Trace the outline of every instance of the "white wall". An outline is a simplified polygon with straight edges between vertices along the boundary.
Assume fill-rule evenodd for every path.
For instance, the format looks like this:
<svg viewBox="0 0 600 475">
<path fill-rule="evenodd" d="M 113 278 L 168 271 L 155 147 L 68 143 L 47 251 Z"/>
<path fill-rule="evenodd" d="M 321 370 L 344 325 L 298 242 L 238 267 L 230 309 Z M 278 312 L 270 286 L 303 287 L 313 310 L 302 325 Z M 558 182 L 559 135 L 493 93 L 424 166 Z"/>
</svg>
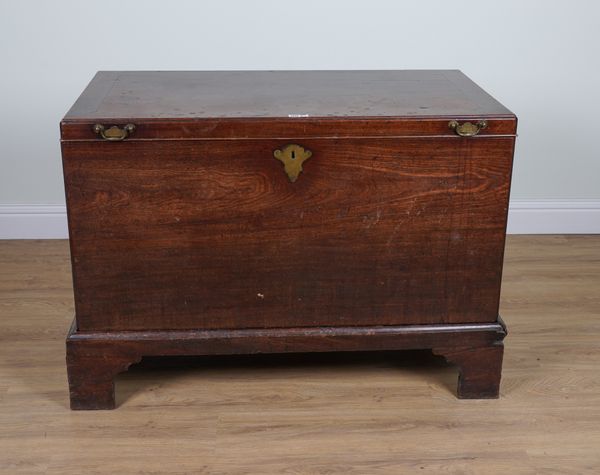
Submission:
<svg viewBox="0 0 600 475">
<path fill-rule="evenodd" d="M 124 69 L 433 69 L 461 69 L 520 117 L 512 197 L 518 209 L 536 209 L 549 200 L 550 208 L 592 209 L 584 219 L 600 219 L 600 158 L 598 109 L 600 105 L 600 1 L 509 0 L 468 2 L 425 0 L 419 2 L 330 0 L 215 0 L 211 2 L 171 0 L 103 0 L 99 3 L 79 0 L 0 0 L 0 214 L 19 214 L 18 204 L 35 214 L 44 208 L 37 205 L 60 205 L 64 203 L 58 140 L 58 121 L 97 70 Z M 0 220 L 6 235 L 8 222 Z"/>
</svg>

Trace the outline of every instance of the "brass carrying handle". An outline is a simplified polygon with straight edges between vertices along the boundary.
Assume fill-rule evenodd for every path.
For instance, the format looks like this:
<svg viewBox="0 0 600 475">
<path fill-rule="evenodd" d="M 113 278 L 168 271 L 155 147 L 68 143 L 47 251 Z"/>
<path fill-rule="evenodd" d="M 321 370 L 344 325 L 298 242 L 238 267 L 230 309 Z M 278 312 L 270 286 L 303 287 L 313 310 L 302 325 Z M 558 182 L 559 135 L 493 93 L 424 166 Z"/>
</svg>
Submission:
<svg viewBox="0 0 600 475">
<path fill-rule="evenodd" d="M 466 122 L 462 124 L 455 120 L 453 120 L 448 123 L 449 128 L 455 131 L 458 136 L 465 137 L 471 137 L 477 135 L 480 131 L 488 126 L 488 122 L 485 120 L 481 120 L 474 124 L 470 122 Z"/>
<path fill-rule="evenodd" d="M 94 124 L 93 129 L 94 133 L 98 134 L 104 139 L 110 141 L 120 141 L 125 139 L 131 134 L 135 131 L 135 124 L 127 124 L 122 128 L 115 126 L 106 129 L 104 125 L 100 124 Z"/>
</svg>

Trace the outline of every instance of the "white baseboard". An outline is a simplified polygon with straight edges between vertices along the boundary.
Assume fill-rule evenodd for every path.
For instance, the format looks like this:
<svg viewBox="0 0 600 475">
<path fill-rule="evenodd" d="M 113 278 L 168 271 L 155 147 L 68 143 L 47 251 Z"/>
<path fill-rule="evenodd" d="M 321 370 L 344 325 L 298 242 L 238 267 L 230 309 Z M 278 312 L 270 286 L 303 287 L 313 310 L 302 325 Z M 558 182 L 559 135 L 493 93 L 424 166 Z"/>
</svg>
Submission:
<svg viewBox="0 0 600 475">
<path fill-rule="evenodd" d="M 66 209 L 64 205 L 4 205 L 0 204 L 0 239 L 64 239 L 68 238 L 68 229 L 67 224 Z"/>
<path fill-rule="evenodd" d="M 508 234 L 600 234 L 600 200 L 511 200 L 509 207 Z"/>
<path fill-rule="evenodd" d="M 508 234 L 600 234 L 600 200 L 512 200 L 509 209 Z M 0 205 L 0 239 L 64 239 L 68 238 L 66 211 L 64 205 Z"/>
</svg>

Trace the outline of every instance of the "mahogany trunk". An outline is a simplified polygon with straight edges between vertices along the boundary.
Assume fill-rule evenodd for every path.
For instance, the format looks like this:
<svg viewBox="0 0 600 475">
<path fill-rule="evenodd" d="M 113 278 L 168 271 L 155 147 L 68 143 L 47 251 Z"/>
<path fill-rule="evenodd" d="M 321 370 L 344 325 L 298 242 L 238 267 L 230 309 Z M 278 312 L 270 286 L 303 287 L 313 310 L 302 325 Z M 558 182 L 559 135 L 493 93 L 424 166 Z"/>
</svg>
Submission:
<svg viewBox="0 0 600 475">
<path fill-rule="evenodd" d="M 305 72 L 99 72 L 61 123 L 63 164 L 69 223 L 76 317 L 67 341 L 67 359 L 73 409 L 114 408 L 114 376 L 146 355 L 211 354 L 430 348 L 460 367 L 459 397 L 498 397 L 505 329 L 498 314 L 508 203 L 517 118 L 458 71 L 315 71 Z M 281 158 L 287 148 L 307 152 L 299 167 L 295 154 Z M 288 170 L 301 169 L 293 178 Z"/>
</svg>

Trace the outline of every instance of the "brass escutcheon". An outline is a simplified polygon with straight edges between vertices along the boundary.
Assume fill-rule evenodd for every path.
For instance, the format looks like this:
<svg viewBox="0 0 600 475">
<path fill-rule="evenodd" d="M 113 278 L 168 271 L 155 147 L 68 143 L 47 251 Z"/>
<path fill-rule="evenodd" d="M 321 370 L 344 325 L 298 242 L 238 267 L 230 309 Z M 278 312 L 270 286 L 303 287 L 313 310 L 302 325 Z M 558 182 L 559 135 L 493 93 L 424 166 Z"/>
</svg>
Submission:
<svg viewBox="0 0 600 475">
<path fill-rule="evenodd" d="M 312 156 L 312 152 L 297 144 L 289 144 L 281 149 L 274 150 L 274 157 L 282 162 L 289 179 L 292 183 L 296 181 L 299 175 L 303 171 L 302 164 Z"/>
<path fill-rule="evenodd" d="M 120 141 L 126 138 L 135 131 L 135 124 L 127 124 L 122 128 L 116 127 L 118 126 L 113 126 L 107 129 L 101 124 L 94 124 L 93 129 L 94 133 L 98 134 L 104 139 L 110 141 Z"/>
<path fill-rule="evenodd" d="M 486 120 L 479 121 L 475 124 L 468 122 L 461 124 L 456 120 L 453 120 L 449 122 L 448 126 L 455 131 L 457 135 L 464 137 L 471 137 L 477 135 L 481 130 L 487 128 L 488 124 Z"/>
</svg>

